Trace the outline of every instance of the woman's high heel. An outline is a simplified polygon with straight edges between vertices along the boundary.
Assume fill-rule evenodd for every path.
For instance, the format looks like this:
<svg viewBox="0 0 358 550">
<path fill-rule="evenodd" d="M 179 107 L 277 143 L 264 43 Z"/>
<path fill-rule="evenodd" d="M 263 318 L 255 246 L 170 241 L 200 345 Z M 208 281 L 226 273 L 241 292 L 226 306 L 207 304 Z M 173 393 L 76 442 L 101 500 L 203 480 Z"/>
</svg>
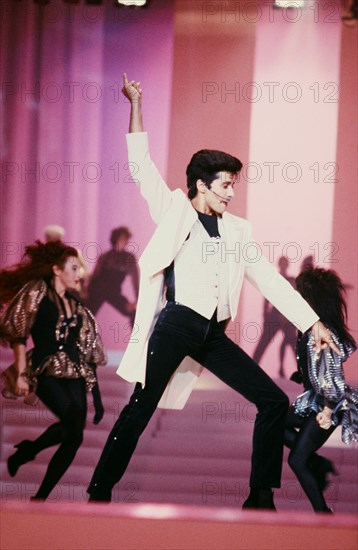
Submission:
<svg viewBox="0 0 358 550">
<path fill-rule="evenodd" d="M 8 471 L 10 476 L 13 477 L 15 476 L 20 466 L 34 459 L 36 455 L 33 446 L 33 441 L 25 440 L 20 443 L 14 446 L 17 450 L 15 453 L 8 457 L 7 464 Z"/>
<path fill-rule="evenodd" d="M 337 476 L 339 474 L 334 465 L 332 461 L 320 455 L 312 455 L 310 462 L 310 467 L 316 479 L 320 489 L 322 492 L 326 489 L 330 482 L 328 478 L 328 474 L 330 473 Z"/>
</svg>

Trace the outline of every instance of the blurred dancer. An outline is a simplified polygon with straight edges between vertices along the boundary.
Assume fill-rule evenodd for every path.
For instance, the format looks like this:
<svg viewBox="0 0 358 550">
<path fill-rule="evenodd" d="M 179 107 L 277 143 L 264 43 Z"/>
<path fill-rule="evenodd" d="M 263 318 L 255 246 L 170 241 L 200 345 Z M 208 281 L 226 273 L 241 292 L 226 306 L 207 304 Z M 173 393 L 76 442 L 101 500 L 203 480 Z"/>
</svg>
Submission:
<svg viewBox="0 0 358 550">
<path fill-rule="evenodd" d="M 63 239 L 65 235 L 65 230 L 62 226 L 54 224 L 50 225 L 48 225 L 44 227 L 43 231 L 45 239 L 45 242 L 51 242 L 59 240 L 59 241 L 63 241 Z"/>
<path fill-rule="evenodd" d="M 94 271 L 90 279 L 88 287 L 86 303 L 95 316 L 103 303 L 107 302 L 120 312 L 123 315 L 128 317 L 132 327 L 134 322 L 136 303 L 128 300 L 122 293 L 121 287 L 126 277 L 130 277 L 136 300 L 138 296 L 139 281 L 137 261 L 133 253 L 126 250 L 129 240 L 132 235 L 127 227 L 123 226 L 111 230 L 110 241 L 113 248 L 100 256 Z"/>
</svg>

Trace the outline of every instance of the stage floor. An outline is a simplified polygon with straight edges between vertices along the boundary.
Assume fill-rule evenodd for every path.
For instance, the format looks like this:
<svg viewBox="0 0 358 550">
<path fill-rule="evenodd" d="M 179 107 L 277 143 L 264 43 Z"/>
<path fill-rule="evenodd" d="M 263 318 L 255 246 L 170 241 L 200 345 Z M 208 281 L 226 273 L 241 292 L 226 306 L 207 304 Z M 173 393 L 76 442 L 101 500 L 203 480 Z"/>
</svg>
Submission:
<svg viewBox="0 0 358 550">
<path fill-rule="evenodd" d="M 210 509 L 194 506 L 147 504 L 78 504 L 20 503 L 11 502 L 1 505 L 1 550 L 133 550 L 325 550 L 357 550 L 357 517 L 352 514 L 329 516 L 321 514 L 286 512 L 280 513 L 214 508 Z"/>
</svg>

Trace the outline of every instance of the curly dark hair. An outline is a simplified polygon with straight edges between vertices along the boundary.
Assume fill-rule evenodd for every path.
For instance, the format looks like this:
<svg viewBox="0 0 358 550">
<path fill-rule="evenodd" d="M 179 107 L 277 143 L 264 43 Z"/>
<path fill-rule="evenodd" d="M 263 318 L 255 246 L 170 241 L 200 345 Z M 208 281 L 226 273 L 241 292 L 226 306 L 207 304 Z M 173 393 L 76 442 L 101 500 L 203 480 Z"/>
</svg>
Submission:
<svg viewBox="0 0 358 550">
<path fill-rule="evenodd" d="M 0 270 L 0 307 L 8 303 L 23 285 L 32 280 L 43 279 L 48 280 L 52 278 L 53 274 L 53 266 L 57 266 L 63 268 L 68 258 L 73 257 L 78 257 L 78 253 L 76 249 L 63 243 L 59 240 L 49 242 L 44 244 L 39 239 L 35 243 L 26 247 L 22 261 L 14 266 Z"/>
<path fill-rule="evenodd" d="M 216 150 L 203 149 L 193 155 L 186 170 L 188 193 L 188 198 L 193 199 L 197 193 L 196 181 L 200 179 L 204 182 L 209 189 L 210 189 L 211 184 L 217 177 L 218 172 L 223 171 L 233 174 L 235 174 L 240 171 L 243 165 L 241 161 L 229 154 Z"/>
<path fill-rule="evenodd" d="M 347 326 L 347 305 L 345 297 L 346 289 L 341 279 L 335 271 L 316 267 L 307 266 L 296 278 L 296 287 L 298 291 L 302 296 L 311 306 L 320 318 L 321 321 L 335 331 L 342 342 L 356 346 L 354 338 L 349 334 Z"/>
</svg>

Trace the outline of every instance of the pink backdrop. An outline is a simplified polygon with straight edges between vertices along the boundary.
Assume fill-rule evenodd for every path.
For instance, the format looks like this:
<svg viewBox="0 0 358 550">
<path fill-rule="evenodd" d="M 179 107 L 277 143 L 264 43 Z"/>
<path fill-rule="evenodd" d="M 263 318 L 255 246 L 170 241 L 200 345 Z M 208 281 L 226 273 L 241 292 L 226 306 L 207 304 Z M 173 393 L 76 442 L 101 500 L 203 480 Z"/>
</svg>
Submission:
<svg viewBox="0 0 358 550">
<path fill-rule="evenodd" d="M 140 78 L 144 87 L 145 125 L 151 135 L 152 155 L 171 187 L 185 186 L 184 171 L 192 153 L 203 147 L 219 148 L 240 156 L 245 166 L 231 211 L 253 221 L 257 239 L 275 264 L 283 253 L 291 259 L 288 274 L 295 277 L 306 254 L 314 254 L 319 266 L 335 268 L 349 286 L 350 327 L 357 337 L 356 296 L 357 265 L 356 255 L 357 109 L 357 29 L 341 26 L 339 1 L 323 4 L 306 2 L 306 10 L 274 11 L 267 2 L 200 2 L 193 0 L 153 0 L 145 10 L 115 9 L 109 0 L 101 6 L 73 5 L 56 0 L 42 7 L 29 0 L 14 2 L 6 0 L 1 3 L 3 29 L 1 41 L 2 71 L 2 219 L 1 224 L 2 266 L 18 262 L 23 245 L 41 236 L 44 225 L 55 222 L 66 227 L 66 240 L 77 244 L 92 268 L 99 253 L 108 248 L 108 235 L 113 227 L 124 224 L 133 230 L 132 250 L 139 256 L 153 229 L 145 204 L 127 180 L 124 134 L 128 124 L 128 107 L 120 96 L 121 74 L 125 69 L 131 78 Z M 262 325 L 263 299 L 247 285 L 237 325 L 230 327 L 231 334 L 252 354 Z M 107 348 L 118 350 L 125 347 L 123 330 L 126 320 L 106 305 L 98 315 Z M 261 363 L 271 375 L 277 375 L 279 339 L 268 348 Z M 349 378 L 356 378 L 356 359 L 352 359 L 347 370 Z M 287 352 L 287 374 L 294 369 L 294 357 Z"/>
</svg>

